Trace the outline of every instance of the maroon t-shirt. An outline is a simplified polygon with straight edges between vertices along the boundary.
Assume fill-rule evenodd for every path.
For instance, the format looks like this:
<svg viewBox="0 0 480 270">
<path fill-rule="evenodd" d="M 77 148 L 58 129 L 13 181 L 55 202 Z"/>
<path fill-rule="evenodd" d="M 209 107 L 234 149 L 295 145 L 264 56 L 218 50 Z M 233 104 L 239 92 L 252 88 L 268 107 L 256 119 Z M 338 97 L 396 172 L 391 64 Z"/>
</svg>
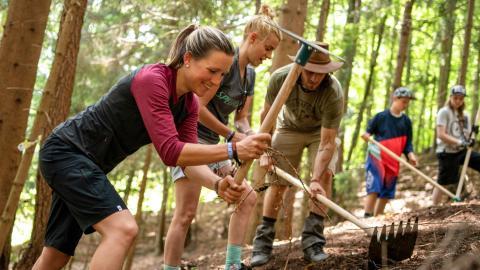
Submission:
<svg viewBox="0 0 480 270">
<path fill-rule="evenodd" d="M 169 166 L 175 166 L 181 151 L 186 143 L 197 143 L 197 124 L 199 112 L 198 100 L 194 93 L 188 92 L 184 98 L 186 113 L 185 119 L 177 125 L 175 124 L 174 117 L 169 105 L 170 99 L 175 104 L 180 100 L 176 93 L 176 70 L 169 67 L 164 64 L 154 64 L 142 68 L 135 76 L 132 82 L 131 91 L 134 97 L 146 128 L 154 146 L 164 163 Z"/>
</svg>

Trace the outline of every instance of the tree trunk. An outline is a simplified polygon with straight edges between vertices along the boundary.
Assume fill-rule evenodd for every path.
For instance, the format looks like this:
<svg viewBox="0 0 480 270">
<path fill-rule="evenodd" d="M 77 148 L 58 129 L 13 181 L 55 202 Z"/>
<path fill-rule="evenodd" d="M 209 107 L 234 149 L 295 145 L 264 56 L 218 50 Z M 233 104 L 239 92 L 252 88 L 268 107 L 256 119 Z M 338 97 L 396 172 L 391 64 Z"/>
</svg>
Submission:
<svg viewBox="0 0 480 270">
<path fill-rule="evenodd" d="M 437 96 L 437 110 L 444 106 L 446 100 L 448 84 L 449 84 L 449 77 L 451 65 L 451 60 L 453 40 L 455 28 L 455 22 L 456 18 L 455 16 L 456 0 L 447 0 L 445 4 L 441 4 L 439 14 L 441 14 L 441 27 L 442 35 L 441 46 L 440 67 L 438 80 L 439 82 Z"/>
<path fill-rule="evenodd" d="M 392 88 L 395 89 L 401 86 L 402 76 L 404 66 L 406 58 L 407 49 L 410 37 L 412 24 L 412 19 L 411 15 L 413 7 L 414 0 L 409 0 L 411 1 L 406 2 L 404 12 L 399 47 L 397 55 L 397 63 Z"/>
<path fill-rule="evenodd" d="M 480 49 L 479 47 L 477 54 L 477 70 L 475 74 L 474 85 L 474 87 L 472 97 L 472 117 L 475 115 L 479 107 L 479 95 L 480 75 Z M 478 38 L 477 44 L 480 44 L 480 35 Z"/>
<path fill-rule="evenodd" d="M 168 197 L 170 186 L 169 176 L 168 171 L 168 167 L 164 167 L 163 172 L 163 190 L 162 203 L 159 215 L 159 229 L 157 235 L 155 251 L 156 255 L 159 256 L 164 252 L 164 240 L 166 224 L 166 212 L 168 204 L 167 205 L 168 199 L 170 197 Z"/>
<path fill-rule="evenodd" d="M 397 37 L 398 37 L 396 28 L 397 24 L 398 23 L 395 23 L 392 28 L 391 31 L 391 35 L 389 40 L 390 42 L 390 52 L 389 59 L 387 63 L 388 69 L 388 73 L 386 74 L 394 74 L 393 67 L 395 51 L 396 46 L 397 42 Z M 384 91 L 385 89 L 384 100 L 384 104 L 383 108 L 387 108 L 389 106 L 391 89 L 392 85 L 392 76 L 387 76 Z M 395 13 L 394 18 L 394 22 L 399 22 L 399 14 L 400 12 L 398 7 L 397 9 L 397 5 L 394 5 Z"/>
<path fill-rule="evenodd" d="M 330 4 L 330 0 L 323 0 L 322 3 L 320 13 L 319 20 L 316 33 L 316 40 L 319 41 L 323 41 L 326 32 L 326 28 L 327 20 L 329 12 Z"/>
<path fill-rule="evenodd" d="M 2 153 L 0 160 L 0 212 L 4 209 L 19 163 L 21 154 L 16 147 L 20 142 L 24 141 L 33 89 L 35 83 L 37 68 L 42 46 L 51 0 L 18 0 L 9 2 L 8 12 L 0 45 L 0 88 L 0 99 L 3 103 L 0 107 L 0 153 Z M 9 254 L 0 249 L 0 269 L 7 269 L 9 258 Z M 9 250 L 10 242 L 8 241 L 5 251 Z"/>
<path fill-rule="evenodd" d="M 125 189 L 123 198 L 124 202 L 128 205 L 128 201 L 131 190 L 132 183 L 135 176 L 135 168 L 132 168 L 129 173 L 127 180 Z M 135 164 L 131 165 L 134 166 L 135 166 Z"/>
<path fill-rule="evenodd" d="M 307 0 L 288 0 L 281 8 L 279 19 L 279 25 L 284 28 L 302 36 L 304 32 L 304 24 L 306 19 L 307 11 Z M 280 43 L 275 52 L 272 62 L 271 70 L 272 72 L 278 68 L 290 63 L 291 62 L 287 55 L 291 55 L 295 56 L 298 49 L 297 41 L 285 36 Z"/>
<path fill-rule="evenodd" d="M 30 142 L 40 134 L 44 139 L 50 134 L 52 129 L 61 122 L 65 120 L 69 112 L 75 77 L 77 60 L 85 11 L 88 3 L 87 0 L 65 0 L 55 52 L 55 57 L 52 66 L 33 125 L 29 138 Z M 31 269 L 36 259 L 40 254 L 43 246 L 44 234 L 47 222 L 51 199 L 51 190 L 43 179 L 38 170 L 36 181 L 37 188 L 34 221 L 30 245 L 23 253 L 21 258 L 14 269 Z M 21 160 L 27 162 L 26 170 L 21 178 L 25 181 L 33 155 L 33 151 L 26 151 Z M 22 173 L 19 169 L 18 176 Z"/>
<path fill-rule="evenodd" d="M 369 74 L 366 85 L 363 98 L 358 115 L 357 121 L 352 138 L 351 145 L 348 153 L 347 160 L 347 171 L 354 150 L 359 139 L 359 135 L 363 119 L 363 115 L 365 110 L 367 106 L 367 102 L 371 91 L 375 73 L 375 69 L 379 52 L 383 37 L 387 15 L 384 15 L 381 21 L 378 26 L 378 39 L 376 45 L 373 41 L 372 52 L 369 68 Z M 376 35 L 374 35 L 374 41 L 375 39 Z"/>
<path fill-rule="evenodd" d="M 245 236 L 245 240 L 244 240 L 246 244 L 251 244 L 255 235 L 257 226 L 260 224 L 263 216 L 263 203 L 266 191 L 262 191 L 257 193 L 257 199 L 255 209 L 252 213 L 250 217 L 249 227 L 248 228 Z M 255 160 L 252 167 L 252 177 L 253 189 L 257 189 L 264 185 L 265 176 L 266 174 L 266 170 L 260 167 L 259 168 L 258 160 Z"/>
<path fill-rule="evenodd" d="M 457 84 L 459 84 L 465 86 L 466 80 L 466 74 L 468 65 L 469 51 L 471 39 L 471 35 L 473 23 L 473 16 L 474 10 L 475 0 L 468 0 L 467 13 L 467 18 L 465 27 L 465 31 L 463 44 L 462 57 L 461 65 L 459 70 Z"/>
<path fill-rule="evenodd" d="M 343 88 L 344 98 L 344 112 L 347 112 L 349 97 L 349 87 L 351 79 L 354 58 L 356 54 L 357 45 L 357 41 L 359 33 L 358 29 L 360 20 L 360 14 L 361 0 L 349 0 L 348 12 L 344 35 L 343 34 L 342 42 L 344 49 L 342 54 L 345 60 L 345 65 L 338 72 L 338 79 Z M 342 124 L 339 134 L 341 141 L 340 150 L 338 154 L 337 171 L 342 171 L 343 163 L 344 141 L 345 128 Z"/>
<path fill-rule="evenodd" d="M 289 240 L 292 236 L 292 226 L 293 210 L 293 206 L 295 198 L 295 194 L 298 189 L 292 186 L 288 188 L 284 194 L 282 203 L 282 207 L 277 218 L 276 227 L 276 237 L 280 240 Z"/>
<path fill-rule="evenodd" d="M 147 146 L 146 156 L 143 168 L 143 173 L 142 180 L 140 185 L 139 196 L 137 204 L 137 210 L 135 216 L 135 220 L 140 229 L 142 226 L 142 209 L 145 191 L 146 189 L 146 183 L 148 178 L 148 174 L 151 162 L 152 154 L 152 144 Z M 136 246 L 140 237 L 137 237 L 134 241 L 129 250 L 123 270 L 130 270 L 132 266 Z"/>
</svg>

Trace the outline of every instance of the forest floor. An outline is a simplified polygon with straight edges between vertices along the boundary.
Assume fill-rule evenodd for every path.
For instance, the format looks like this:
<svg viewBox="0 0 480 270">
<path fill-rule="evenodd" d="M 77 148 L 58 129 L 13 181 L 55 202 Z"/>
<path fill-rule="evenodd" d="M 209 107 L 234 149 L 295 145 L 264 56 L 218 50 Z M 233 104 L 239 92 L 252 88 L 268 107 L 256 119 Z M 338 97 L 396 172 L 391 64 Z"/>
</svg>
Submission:
<svg viewBox="0 0 480 270">
<path fill-rule="evenodd" d="M 431 185 L 426 184 L 423 180 L 404 168 L 400 175 L 396 198 L 386 208 L 386 215 L 361 220 L 365 223 L 372 226 L 388 225 L 393 222 L 406 221 L 410 218 L 419 217 L 419 229 L 415 249 L 411 258 L 391 265 L 383 269 L 480 269 L 480 201 L 479 190 L 480 178 L 478 174 L 473 173 L 468 185 L 469 195 L 463 202 L 455 203 L 446 203 L 440 206 L 432 206 L 430 201 Z M 275 269 L 366 269 L 368 247 L 370 240 L 366 233 L 351 223 L 346 221 L 325 228 L 327 243 L 324 250 L 331 256 L 319 264 L 310 264 L 304 260 L 299 238 L 295 237 L 285 241 L 275 241 L 273 258 L 267 265 L 255 268 L 260 270 Z M 183 269 L 223 269 L 226 243 L 224 232 L 219 219 L 203 214 L 204 218 L 195 227 L 200 238 L 194 240 L 194 247 L 187 247 L 184 255 L 185 259 L 182 263 Z M 137 249 L 133 269 L 139 270 L 150 269 L 162 269 L 163 256 L 156 256 L 152 250 L 153 240 L 148 231 Z M 80 253 L 88 253 L 95 241 L 83 239 L 79 247 Z M 437 167 L 426 164 L 422 167 L 422 171 L 431 176 L 435 176 Z M 251 254 L 251 245 L 244 247 L 243 262 L 248 266 Z M 85 257 L 81 256 L 71 269 L 85 269 Z M 357 216 L 364 215 L 360 208 L 352 212 Z M 215 211 L 223 211 L 226 207 L 221 207 Z M 208 211 L 203 208 L 198 211 Z"/>
</svg>

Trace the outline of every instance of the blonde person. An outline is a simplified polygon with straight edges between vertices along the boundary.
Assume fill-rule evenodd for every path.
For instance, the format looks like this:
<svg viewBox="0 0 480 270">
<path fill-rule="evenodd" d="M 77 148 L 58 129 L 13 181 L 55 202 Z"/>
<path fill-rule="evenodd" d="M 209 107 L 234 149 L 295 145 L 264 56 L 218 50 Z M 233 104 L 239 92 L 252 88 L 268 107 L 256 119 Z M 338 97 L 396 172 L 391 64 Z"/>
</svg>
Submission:
<svg viewBox="0 0 480 270">
<path fill-rule="evenodd" d="M 214 145 L 219 144 L 220 136 L 233 144 L 240 143 L 249 135 L 254 134 L 248 122 L 248 114 L 252 105 L 254 91 L 255 75 L 254 67 L 260 65 L 264 60 L 272 57 L 273 50 L 278 46 L 282 34 L 270 24 L 275 24 L 270 9 L 265 4 L 262 8 L 262 14 L 255 16 L 247 22 L 245 27 L 243 41 L 240 47 L 236 48 L 233 63 L 229 71 L 223 79 L 217 92 L 213 92 L 200 98 L 200 112 L 198 132 L 198 139 L 200 144 Z M 165 264 L 179 266 L 183 247 L 178 240 L 183 239 L 192 220 L 194 218 L 199 199 L 201 186 L 197 184 L 197 179 L 202 176 L 192 167 L 183 168 L 178 167 L 173 170 L 173 177 L 177 188 L 181 187 L 185 192 L 181 191 L 176 199 L 186 203 L 176 206 L 174 218 L 167 236 L 165 251 Z M 250 215 L 256 201 L 256 193 L 251 191 L 251 187 L 244 181 L 246 188 L 245 193 L 250 193 L 231 216 L 229 230 L 225 269 L 241 269 L 241 255 L 243 242 Z M 209 164 L 210 168 L 221 177 L 228 175 L 232 172 L 231 160 L 226 160 Z M 234 124 L 237 130 L 232 130 L 228 125 L 229 115 L 234 112 Z"/>
<path fill-rule="evenodd" d="M 313 177 L 308 181 L 311 191 L 331 197 L 332 178 L 335 170 L 337 142 L 336 138 L 337 132 L 343 113 L 343 95 L 341 87 L 337 80 L 331 73 L 339 69 L 343 63 L 331 61 L 328 55 L 315 51 L 309 59 L 277 119 L 277 127 L 273 136 L 272 143 L 273 148 L 283 153 L 294 168 L 298 168 L 303 150 L 307 147 L 309 154 L 309 164 L 313 163 Z M 264 201 L 262 222 L 257 228 L 253 245 L 252 266 L 259 266 L 267 263 L 272 255 L 273 242 L 275 235 L 274 227 L 281 204 L 283 195 L 288 187 L 288 182 L 270 177 L 271 184 L 267 190 Z M 323 232 L 323 220 L 326 213 L 325 207 L 320 208 L 311 202 L 310 207 L 311 211 L 305 222 L 302 234 L 302 247 L 305 259 L 314 262 L 323 261 L 327 256 L 322 249 L 326 242 Z M 275 71 L 271 76 L 263 109 L 260 118 L 264 119 L 288 74 L 293 65 L 287 65 Z M 293 170 L 282 157 L 278 157 L 278 167 L 292 174 Z M 263 155 L 260 161 L 262 166 L 269 164 L 268 158 Z M 317 42 L 319 46 L 328 49 L 328 44 Z"/>
<path fill-rule="evenodd" d="M 121 269 L 128 250 L 137 235 L 138 227 L 134 218 L 108 179 L 107 174 L 120 162 L 146 144 L 152 143 L 165 165 L 191 166 L 209 163 L 226 159 L 231 145 L 197 145 L 198 96 L 201 97 L 211 92 L 215 92 L 233 60 L 234 48 L 222 32 L 214 28 L 191 25 L 179 34 L 170 52 L 170 64 L 157 63 L 143 66 L 122 78 L 95 104 L 56 127 L 41 148 L 39 160 L 41 173 L 53 191 L 53 200 L 45 238 L 45 246 L 32 269 L 60 269 L 65 266 L 75 250 L 81 236 L 96 231 L 100 234 L 101 240 L 90 261 L 90 269 Z M 212 189 L 217 185 L 219 195 L 229 202 L 236 202 L 247 186 L 237 186 L 230 176 L 222 178 L 212 173 L 206 166 L 196 168 L 205 176 L 197 183 Z M 259 157 L 269 142 L 270 134 L 258 134 L 241 141 L 237 146 L 237 156 L 247 159 Z"/>
<path fill-rule="evenodd" d="M 474 138 L 468 138 L 471 131 L 471 123 L 469 117 L 464 114 L 466 91 L 463 85 L 455 85 L 450 90 L 450 96 L 445 106 L 439 110 L 436 121 L 437 127 L 437 143 L 436 154 L 439 162 L 438 169 L 438 183 L 455 192 L 459 181 L 460 172 L 459 167 L 464 163 L 468 146 L 472 147 L 475 143 Z M 473 151 L 471 154 L 468 166 L 475 170 L 480 172 L 480 153 Z M 434 188 L 433 195 L 433 204 L 439 204 L 444 197 L 439 188 Z"/>
</svg>

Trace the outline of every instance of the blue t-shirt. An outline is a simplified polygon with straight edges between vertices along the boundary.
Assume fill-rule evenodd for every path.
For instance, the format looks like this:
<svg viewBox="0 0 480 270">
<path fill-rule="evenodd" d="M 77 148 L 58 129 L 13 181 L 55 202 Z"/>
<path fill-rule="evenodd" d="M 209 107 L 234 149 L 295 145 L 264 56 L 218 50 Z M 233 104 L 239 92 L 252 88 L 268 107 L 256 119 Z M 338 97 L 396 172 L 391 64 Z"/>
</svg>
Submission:
<svg viewBox="0 0 480 270">
<path fill-rule="evenodd" d="M 403 114 L 400 116 L 394 116 L 389 109 L 376 114 L 373 119 L 370 120 L 367 127 L 367 132 L 375 137 L 373 138 L 399 156 L 403 153 L 407 156 L 409 152 L 413 152 L 412 137 L 412 124 L 410 119 L 407 115 Z M 398 162 L 387 154 L 382 152 L 374 145 L 370 143 L 369 148 L 369 152 L 378 159 L 382 161 L 384 165 L 388 166 L 394 171 L 398 171 Z"/>
</svg>

